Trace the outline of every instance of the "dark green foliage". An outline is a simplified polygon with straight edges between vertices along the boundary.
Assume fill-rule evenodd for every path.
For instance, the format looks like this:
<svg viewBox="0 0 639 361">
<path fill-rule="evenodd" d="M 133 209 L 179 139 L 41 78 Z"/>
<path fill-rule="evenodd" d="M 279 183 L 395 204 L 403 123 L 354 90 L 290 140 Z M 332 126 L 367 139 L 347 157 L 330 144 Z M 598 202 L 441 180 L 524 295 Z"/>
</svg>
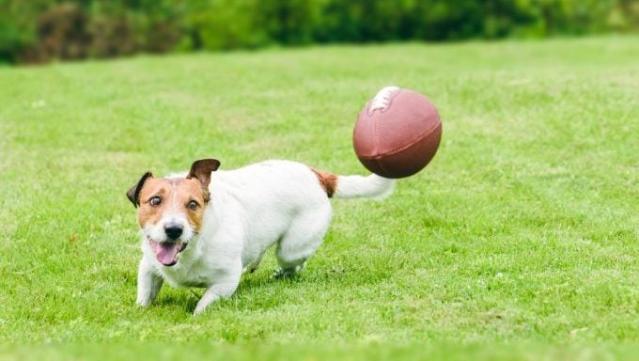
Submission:
<svg viewBox="0 0 639 361">
<path fill-rule="evenodd" d="M 264 44 L 267 39 L 265 32 L 259 26 L 255 14 L 259 0 L 211 1 L 195 1 L 196 5 L 191 4 L 188 8 L 188 26 L 191 37 L 191 47 L 197 49 L 209 49 L 254 48 Z"/>
<path fill-rule="evenodd" d="M 129 1 L 119 0 L 94 0 L 72 1 L 39 0 L 35 1 L 9 0 L 0 0 L 0 60 L 7 60 L 13 62 L 40 62 L 52 59 L 73 59 L 91 57 L 111 57 L 143 51 L 152 52 L 165 52 L 173 50 L 186 38 L 187 33 L 183 18 L 183 6 L 180 1 L 158 0 L 154 1 L 146 0 Z"/>
<path fill-rule="evenodd" d="M 0 59 L 12 61 L 45 61 L 52 58 L 110 57 L 142 51 L 159 53 L 177 50 L 255 48 L 271 44 L 297 45 L 334 42 L 374 42 L 400 40 L 423 40 L 440 41 L 479 38 L 491 39 L 507 37 L 541 37 L 559 34 L 577 35 L 613 31 L 639 30 L 639 0 L 267 0 L 111 0 L 82 0 L 70 1 L 48 0 L 0 0 Z"/>
</svg>

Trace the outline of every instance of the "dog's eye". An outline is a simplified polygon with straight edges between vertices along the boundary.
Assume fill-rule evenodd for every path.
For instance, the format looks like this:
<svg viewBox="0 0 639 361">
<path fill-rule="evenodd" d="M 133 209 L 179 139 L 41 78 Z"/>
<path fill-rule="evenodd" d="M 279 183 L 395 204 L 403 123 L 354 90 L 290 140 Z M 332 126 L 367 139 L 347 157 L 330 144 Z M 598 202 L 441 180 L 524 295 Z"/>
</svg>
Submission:
<svg viewBox="0 0 639 361">
<path fill-rule="evenodd" d="M 154 196 L 149 199 L 149 204 L 154 207 L 160 205 L 161 201 L 161 198 L 158 196 Z"/>
<path fill-rule="evenodd" d="M 189 208 L 191 210 L 196 210 L 199 206 L 199 205 L 196 201 L 192 200 L 189 203 L 188 201 L 187 208 Z"/>
</svg>

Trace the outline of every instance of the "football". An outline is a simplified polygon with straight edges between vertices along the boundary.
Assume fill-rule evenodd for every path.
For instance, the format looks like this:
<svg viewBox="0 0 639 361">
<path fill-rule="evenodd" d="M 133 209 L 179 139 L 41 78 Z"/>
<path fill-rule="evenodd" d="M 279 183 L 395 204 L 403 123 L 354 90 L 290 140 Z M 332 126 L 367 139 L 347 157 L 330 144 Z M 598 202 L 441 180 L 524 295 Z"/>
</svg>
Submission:
<svg viewBox="0 0 639 361">
<path fill-rule="evenodd" d="M 442 131 L 442 126 L 438 112 L 432 103 L 424 96 L 414 91 L 393 86 L 389 86 L 382 89 L 368 102 L 359 114 L 353 133 L 353 144 L 355 152 L 361 163 L 370 171 L 385 178 L 401 178 L 410 176 L 420 171 L 431 161 L 437 151 L 440 142 Z"/>
</svg>

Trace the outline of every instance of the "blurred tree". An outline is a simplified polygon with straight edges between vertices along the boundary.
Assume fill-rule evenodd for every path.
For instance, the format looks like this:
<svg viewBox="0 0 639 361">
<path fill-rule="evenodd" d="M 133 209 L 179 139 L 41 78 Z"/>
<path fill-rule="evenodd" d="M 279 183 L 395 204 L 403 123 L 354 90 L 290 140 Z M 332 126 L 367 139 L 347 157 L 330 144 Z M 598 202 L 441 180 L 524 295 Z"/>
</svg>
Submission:
<svg viewBox="0 0 639 361">
<path fill-rule="evenodd" d="M 577 35 L 611 31 L 639 31 L 639 0 L 191 0 L 0 0 L 0 60 L 19 61 L 37 61 L 51 58 L 108 57 L 144 51 L 160 53 L 177 50 L 255 48 L 271 44 L 297 45 L 301 44 L 339 42 L 373 42 L 403 40 L 421 40 L 442 41 L 474 38 L 541 37 L 559 34 Z"/>
<path fill-rule="evenodd" d="M 0 0 L 0 60 L 19 61 L 21 57 L 26 56 L 27 51 L 37 39 L 36 28 L 36 21 L 37 15 L 47 9 L 49 5 L 49 1 L 39 1 L 27 2 L 12 0 Z"/>
<path fill-rule="evenodd" d="M 89 19 L 85 13 L 78 5 L 71 3 L 63 3 L 50 8 L 38 16 L 37 25 L 37 33 L 39 42 L 34 54 L 38 60 L 53 58 L 68 59 L 75 59 L 87 57 L 91 38 L 88 27 Z"/>
<path fill-rule="evenodd" d="M 306 44 L 314 41 L 313 32 L 321 13 L 323 3 L 319 1 L 295 0 L 262 0 L 257 2 L 257 7 L 255 12 L 256 22 L 257 26 L 262 29 L 269 38 L 279 43 L 286 44 Z"/>
<path fill-rule="evenodd" d="M 195 48 L 215 49 L 254 48 L 267 43 L 268 39 L 265 30 L 257 27 L 257 4 L 260 0 L 240 0 L 234 1 L 222 0 L 194 1 L 188 8 L 189 20 L 188 25 L 191 29 L 192 42 Z"/>
</svg>

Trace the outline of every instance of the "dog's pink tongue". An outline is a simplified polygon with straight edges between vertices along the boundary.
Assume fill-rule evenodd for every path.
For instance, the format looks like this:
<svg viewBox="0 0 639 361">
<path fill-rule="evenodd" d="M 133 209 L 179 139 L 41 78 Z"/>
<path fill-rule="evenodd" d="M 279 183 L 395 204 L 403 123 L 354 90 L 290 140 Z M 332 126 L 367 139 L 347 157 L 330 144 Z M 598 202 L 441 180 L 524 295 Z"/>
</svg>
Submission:
<svg viewBox="0 0 639 361">
<path fill-rule="evenodd" d="M 156 255 L 156 259 L 161 263 L 166 266 L 171 266 L 177 263 L 177 255 L 179 251 L 179 247 L 178 243 L 159 243 L 155 248 Z"/>
</svg>

